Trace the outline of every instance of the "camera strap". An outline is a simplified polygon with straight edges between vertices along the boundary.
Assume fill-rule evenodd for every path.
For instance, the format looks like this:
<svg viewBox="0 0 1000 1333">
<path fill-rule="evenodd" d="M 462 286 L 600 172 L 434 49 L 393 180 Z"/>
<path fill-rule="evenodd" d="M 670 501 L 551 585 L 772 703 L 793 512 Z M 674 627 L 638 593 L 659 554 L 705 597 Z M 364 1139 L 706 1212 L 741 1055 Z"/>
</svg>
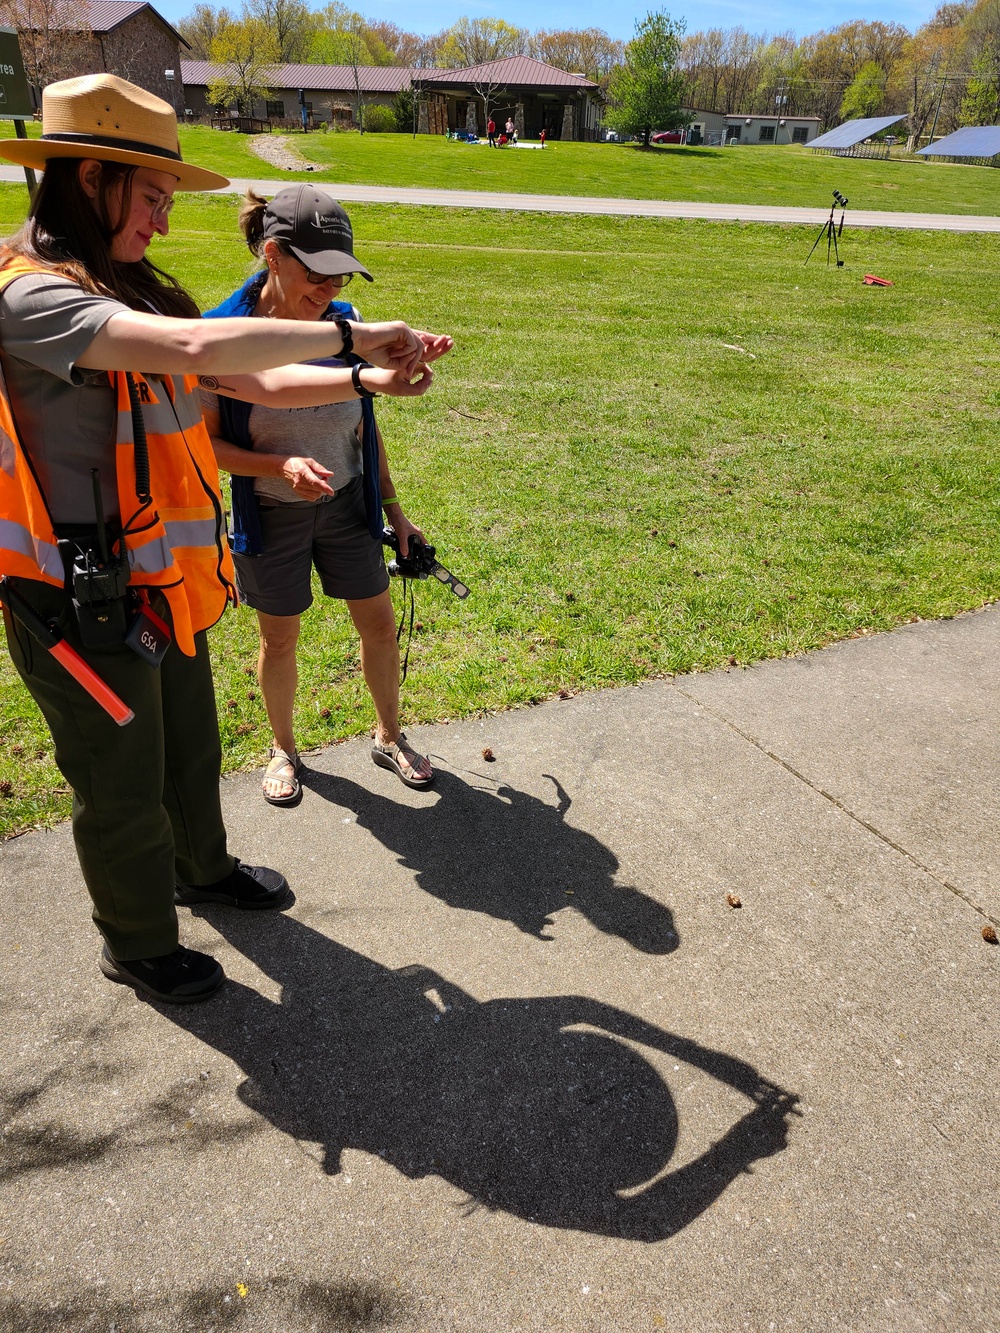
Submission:
<svg viewBox="0 0 1000 1333">
<path fill-rule="evenodd" d="M 403 605 L 396 635 L 397 646 L 400 643 L 406 618 L 406 604 L 407 592 L 409 599 L 409 624 L 405 652 L 401 668 L 400 683 L 404 683 L 407 677 L 409 653 L 412 641 L 415 607 L 413 580 L 408 578 L 402 580 L 404 591 Z"/>
</svg>

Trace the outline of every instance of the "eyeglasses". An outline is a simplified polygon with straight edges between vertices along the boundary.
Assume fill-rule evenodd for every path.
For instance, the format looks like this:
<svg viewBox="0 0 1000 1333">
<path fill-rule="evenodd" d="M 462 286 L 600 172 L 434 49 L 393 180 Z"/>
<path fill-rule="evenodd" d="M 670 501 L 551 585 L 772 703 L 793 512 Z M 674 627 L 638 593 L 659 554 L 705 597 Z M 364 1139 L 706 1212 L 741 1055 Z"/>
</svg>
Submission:
<svg viewBox="0 0 1000 1333">
<path fill-rule="evenodd" d="M 176 201 L 172 196 L 146 190 L 142 192 L 144 201 L 149 208 L 151 219 L 155 221 L 160 218 L 166 218 L 172 210 Z"/>
<path fill-rule="evenodd" d="M 336 287 L 343 287 L 348 285 L 354 276 L 354 273 L 338 274 L 322 274 L 310 269 L 298 256 L 293 254 L 292 256 L 306 272 L 307 281 L 313 285 L 321 285 L 331 280 Z"/>
</svg>

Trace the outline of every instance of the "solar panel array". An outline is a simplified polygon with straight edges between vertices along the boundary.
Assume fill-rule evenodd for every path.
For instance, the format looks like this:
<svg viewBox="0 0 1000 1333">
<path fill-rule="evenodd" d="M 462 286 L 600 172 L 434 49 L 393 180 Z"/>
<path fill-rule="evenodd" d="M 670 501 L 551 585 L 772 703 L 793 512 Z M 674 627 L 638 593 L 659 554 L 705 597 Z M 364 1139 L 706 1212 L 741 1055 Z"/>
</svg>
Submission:
<svg viewBox="0 0 1000 1333">
<path fill-rule="evenodd" d="M 847 149 L 905 119 L 903 115 L 857 119 L 846 122 L 809 143 L 810 149 Z"/>
<path fill-rule="evenodd" d="M 920 150 L 918 155 L 937 155 L 953 157 L 990 158 L 1000 153 L 1000 126 L 979 126 L 962 128 L 930 145 Z"/>
</svg>

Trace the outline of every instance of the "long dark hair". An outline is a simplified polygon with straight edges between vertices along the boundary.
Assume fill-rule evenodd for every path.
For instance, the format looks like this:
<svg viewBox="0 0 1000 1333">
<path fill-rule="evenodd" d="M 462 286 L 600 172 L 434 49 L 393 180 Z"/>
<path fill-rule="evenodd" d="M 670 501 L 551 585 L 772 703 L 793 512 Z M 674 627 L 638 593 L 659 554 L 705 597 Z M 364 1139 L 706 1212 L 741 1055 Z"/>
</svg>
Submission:
<svg viewBox="0 0 1000 1333">
<path fill-rule="evenodd" d="M 195 319 L 200 313 L 193 299 L 174 278 L 157 268 L 147 257 L 136 263 L 118 263 L 111 256 L 111 244 L 129 215 L 135 166 L 103 161 L 96 208 L 79 183 L 79 158 L 50 159 L 34 196 L 23 228 L 5 243 L 0 268 L 5 267 L 13 257 L 23 257 L 51 271 L 79 283 L 88 292 L 113 297 L 133 309 Z M 121 191 L 119 217 L 113 217 L 111 193 L 120 184 Z"/>
</svg>

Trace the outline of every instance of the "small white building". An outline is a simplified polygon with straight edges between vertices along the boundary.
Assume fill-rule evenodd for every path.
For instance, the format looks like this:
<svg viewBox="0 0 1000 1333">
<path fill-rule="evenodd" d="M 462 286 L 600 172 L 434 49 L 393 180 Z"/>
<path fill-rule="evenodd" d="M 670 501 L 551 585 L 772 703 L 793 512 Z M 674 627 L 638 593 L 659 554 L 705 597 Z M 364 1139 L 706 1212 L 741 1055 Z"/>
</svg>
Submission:
<svg viewBox="0 0 1000 1333">
<path fill-rule="evenodd" d="M 715 146 L 726 144 L 808 144 L 819 135 L 821 124 L 819 117 L 782 115 L 756 115 L 742 116 L 694 108 L 683 108 L 691 118 L 688 143 Z"/>
</svg>

